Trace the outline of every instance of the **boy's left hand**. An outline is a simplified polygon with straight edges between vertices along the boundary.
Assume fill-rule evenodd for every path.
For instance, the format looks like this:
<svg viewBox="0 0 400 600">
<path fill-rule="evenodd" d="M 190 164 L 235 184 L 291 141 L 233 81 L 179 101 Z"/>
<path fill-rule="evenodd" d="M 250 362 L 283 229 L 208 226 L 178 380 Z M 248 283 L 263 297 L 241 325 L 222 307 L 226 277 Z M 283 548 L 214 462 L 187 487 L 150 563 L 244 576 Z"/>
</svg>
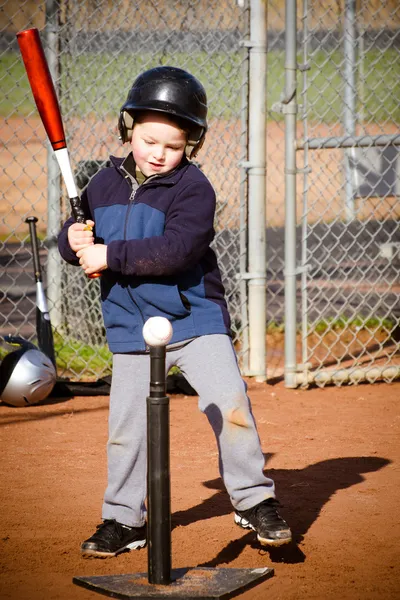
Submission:
<svg viewBox="0 0 400 600">
<path fill-rule="evenodd" d="M 79 262 L 86 275 L 88 275 L 104 270 L 108 268 L 107 261 L 107 246 L 103 244 L 95 244 L 86 247 L 86 248 L 79 250 L 76 254 L 79 259 Z"/>
</svg>

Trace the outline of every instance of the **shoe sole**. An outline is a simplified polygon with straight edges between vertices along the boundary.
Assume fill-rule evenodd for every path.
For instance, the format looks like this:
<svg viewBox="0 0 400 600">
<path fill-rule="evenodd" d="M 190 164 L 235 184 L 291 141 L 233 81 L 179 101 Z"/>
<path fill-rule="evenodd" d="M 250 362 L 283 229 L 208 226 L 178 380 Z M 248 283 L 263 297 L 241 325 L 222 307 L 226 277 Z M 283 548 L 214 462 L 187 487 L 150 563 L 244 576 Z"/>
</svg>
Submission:
<svg viewBox="0 0 400 600">
<path fill-rule="evenodd" d="M 272 546 L 276 547 L 284 545 L 290 543 L 292 540 L 291 533 L 288 538 L 280 539 L 262 538 L 256 531 L 256 530 L 250 522 L 246 519 L 235 513 L 234 518 L 235 523 L 239 526 L 244 529 L 251 529 L 257 533 L 257 538 L 261 545 L 266 546 Z"/>
<path fill-rule="evenodd" d="M 146 546 L 146 540 L 137 540 L 127 545 L 113 553 L 109 552 L 105 552 L 99 551 L 92 549 L 82 549 L 81 553 L 84 558 L 89 558 L 93 557 L 102 558 L 112 558 L 125 551 L 138 550 Z"/>
</svg>

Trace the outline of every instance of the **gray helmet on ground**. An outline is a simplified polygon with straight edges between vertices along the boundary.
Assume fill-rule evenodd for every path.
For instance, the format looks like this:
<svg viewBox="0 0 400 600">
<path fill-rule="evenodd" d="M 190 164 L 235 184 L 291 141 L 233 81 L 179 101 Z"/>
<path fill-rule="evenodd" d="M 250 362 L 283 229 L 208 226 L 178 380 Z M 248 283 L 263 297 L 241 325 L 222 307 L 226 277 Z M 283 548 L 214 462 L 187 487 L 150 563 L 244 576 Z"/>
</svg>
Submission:
<svg viewBox="0 0 400 600">
<path fill-rule="evenodd" d="M 55 368 L 50 359 L 32 344 L 20 338 L 13 338 L 8 335 L 7 341 L 11 341 L 11 343 L 19 343 L 23 346 L 19 349 L 9 353 L 3 360 L 0 366 L 0 399 L 6 404 L 17 407 L 21 407 L 40 403 L 50 394 L 56 382 L 56 373 Z"/>
<path fill-rule="evenodd" d="M 173 118 L 183 121 L 188 130 L 188 141 L 185 154 L 190 158 L 194 157 L 203 145 L 207 128 L 207 97 L 204 87 L 194 76 L 182 69 L 168 66 L 161 66 L 146 71 L 137 77 L 130 90 L 126 101 L 121 108 L 118 126 L 122 143 L 130 141 L 134 123 L 134 117 L 136 112 L 149 110 L 163 113 Z"/>
</svg>

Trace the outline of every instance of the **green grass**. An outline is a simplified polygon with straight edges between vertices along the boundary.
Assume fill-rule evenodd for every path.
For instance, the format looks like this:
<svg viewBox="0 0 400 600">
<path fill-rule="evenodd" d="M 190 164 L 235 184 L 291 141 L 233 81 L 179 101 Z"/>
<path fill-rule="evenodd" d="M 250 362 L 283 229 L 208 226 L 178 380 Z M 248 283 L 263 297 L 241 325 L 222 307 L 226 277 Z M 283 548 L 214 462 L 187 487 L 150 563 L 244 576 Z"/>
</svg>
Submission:
<svg viewBox="0 0 400 600">
<path fill-rule="evenodd" d="M 400 106 L 398 100 L 400 93 L 400 59 L 399 52 L 395 49 L 389 49 L 384 52 L 377 50 L 369 50 L 363 58 L 364 81 L 358 80 L 357 86 L 358 100 L 356 110 L 368 122 L 400 122 Z M 307 113 L 309 120 L 325 123 L 334 123 L 342 121 L 343 107 L 343 80 L 342 76 L 343 64 L 343 54 L 339 52 L 331 52 L 317 51 L 310 55 L 309 62 L 310 69 L 306 72 L 307 80 L 307 92 L 306 96 L 302 93 L 303 87 L 303 74 L 298 72 L 297 100 L 299 105 L 304 104 L 306 97 Z M 268 108 L 270 112 L 273 103 L 280 101 L 284 83 L 284 69 L 285 57 L 283 52 L 278 52 L 268 55 L 268 77 L 269 83 Z M 284 119 L 283 115 L 276 115 L 277 119 Z M 303 61 L 299 54 L 298 63 Z M 302 115 L 299 108 L 299 120 Z"/>
<path fill-rule="evenodd" d="M 78 375 L 84 372 L 91 372 L 95 375 L 103 374 L 108 367 L 111 373 L 111 363 L 112 355 L 106 345 L 92 346 L 87 345 L 80 342 L 69 339 L 67 340 L 58 334 L 54 335 L 54 344 L 56 356 L 57 368 L 60 371 L 66 370 L 71 371 Z"/>
<path fill-rule="evenodd" d="M 3 246 L 8 244 L 17 243 L 24 246 L 31 248 L 30 235 L 25 232 L 19 232 L 11 231 L 6 233 L 0 232 L 0 251 L 3 250 Z M 40 242 L 46 241 L 47 239 L 45 230 L 37 229 L 37 237 Z"/>
<path fill-rule="evenodd" d="M 91 371 L 94 377 L 97 375 L 103 375 L 107 368 L 111 373 L 111 360 L 112 356 L 106 345 L 90 346 L 76 340 L 63 338 L 59 333 L 54 333 L 54 346 L 56 357 L 57 369 L 60 373 L 65 370 L 78 374 Z M 0 359 L 4 358 L 9 352 L 20 348 L 20 345 L 5 345 L 0 347 Z M 37 345 L 37 340 L 33 339 L 32 342 Z"/>
<path fill-rule="evenodd" d="M 327 331 L 332 331 L 357 330 L 368 329 L 372 331 L 379 330 L 385 330 L 393 333 L 396 327 L 395 321 L 385 318 L 371 317 L 367 319 L 361 316 L 358 316 L 350 318 L 343 316 L 339 316 L 334 318 L 323 319 L 314 323 L 309 323 L 309 334 L 316 332 L 317 333 L 323 333 Z M 272 321 L 267 324 L 267 333 L 271 334 L 284 333 L 285 329 L 284 323 L 280 323 Z M 298 328 L 299 334 L 301 330 L 301 327 L 299 324 Z"/>
<path fill-rule="evenodd" d="M 212 54 L 200 53 L 192 56 L 185 54 L 175 54 L 170 57 L 164 55 L 132 56 L 87 53 L 70 60 L 66 56 L 61 59 L 60 97 L 63 115 L 73 112 L 83 117 L 93 115 L 97 117 L 108 115 L 113 116 L 117 115 L 135 78 L 144 70 L 163 64 L 169 64 L 186 69 L 201 80 L 207 89 L 210 111 L 210 116 L 223 116 L 227 119 L 239 110 L 238 100 L 241 76 L 240 71 L 241 55 L 237 53 L 228 55 L 221 53 Z M 1 83 L 3 98 L 0 102 L 0 113 L 4 116 L 9 116 L 16 110 L 24 117 L 36 110 L 23 64 L 18 53 L 9 52 L 0 57 Z"/>
<path fill-rule="evenodd" d="M 90 371 L 92 378 L 99 378 L 111 373 L 112 367 L 112 355 L 106 345 L 90 346 L 76 340 L 63 338 L 60 334 L 54 333 L 54 345 L 56 357 L 57 371 L 61 373 L 66 371 L 79 377 L 80 374 L 85 374 L 85 380 Z M 0 361 L 9 353 L 20 348 L 19 345 L 5 345 L 0 347 Z M 172 367 L 168 374 L 179 374 L 181 370 L 177 367 Z M 37 340 L 32 340 L 34 344 Z"/>
<path fill-rule="evenodd" d="M 111 373 L 112 365 L 112 355 L 107 346 L 89 346 L 77 341 L 71 340 L 66 341 L 59 334 L 55 334 L 54 339 L 55 352 L 57 357 L 57 367 L 60 371 L 66 369 L 77 374 L 83 373 L 89 370 L 93 372 L 94 375 L 103 376 L 105 371 Z M 180 373 L 180 369 L 175 366 L 170 369 L 169 374 L 176 374 Z"/>
<path fill-rule="evenodd" d="M 54 343 L 57 360 L 57 373 L 71 373 L 78 378 L 82 374 L 86 380 L 90 372 L 90 378 L 97 379 L 111 373 L 112 367 L 112 355 L 106 345 L 90 346 L 76 340 L 64 338 L 57 332 L 54 336 Z M 396 325 L 394 321 L 386 318 L 371 318 L 365 319 L 360 316 L 349 319 L 343 316 L 322 320 L 310 325 L 308 335 L 314 333 L 323 334 L 329 331 L 341 332 L 346 331 L 359 331 L 367 329 L 371 331 L 383 330 L 393 335 Z M 271 335 L 276 334 L 283 334 L 285 329 L 283 323 L 272 321 L 267 324 L 267 333 Z M 9 353 L 20 346 L 0 345 L 0 361 Z M 177 367 L 172 367 L 168 374 L 179 374 L 181 370 Z"/>
<path fill-rule="evenodd" d="M 61 70 L 62 108 L 64 115 L 77 114 L 84 118 L 92 115 L 96 118 L 117 115 L 133 80 L 143 70 L 162 64 L 172 64 L 190 71 L 202 81 L 207 89 L 211 118 L 221 117 L 227 119 L 240 114 L 241 65 L 242 54 L 236 53 L 199 53 L 191 55 L 176 53 L 170 56 L 158 54 L 145 56 L 98 54 L 85 53 L 72 59 L 65 55 L 61 60 Z M 364 99 L 363 107 L 360 100 L 357 110 L 362 110 L 366 121 L 400 121 L 400 63 L 398 50 L 390 49 L 383 52 L 374 49 L 366 53 L 363 63 L 365 78 L 363 87 L 359 81 L 359 93 Z M 307 96 L 309 118 L 321 122 L 332 123 L 342 121 L 342 109 L 343 81 L 341 75 L 343 56 L 341 52 L 327 53 L 319 50 L 310 55 L 310 69 L 307 73 L 309 88 Z M 36 110 L 20 55 L 15 52 L 7 52 L 0 58 L 1 86 L 4 95 L 0 101 L 1 116 L 8 117 L 15 113 L 25 116 Z M 267 65 L 268 119 L 282 119 L 283 115 L 271 112 L 272 103 L 280 101 L 284 85 L 284 52 L 274 52 L 267 54 Z M 302 103 L 302 74 L 298 71 L 298 104 Z"/>
<path fill-rule="evenodd" d="M 368 329 L 372 331 L 381 330 L 385 330 L 390 333 L 395 327 L 395 322 L 386 318 L 376 318 L 374 317 L 366 319 L 361 316 L 355 317 L 350 319 L 343 316 L 329 319 L 324 319 L 310 326 L 310 333 L 314 332 L 321 333 L 328 331 L 358 330 L 364 329 Z"/>
</svg>

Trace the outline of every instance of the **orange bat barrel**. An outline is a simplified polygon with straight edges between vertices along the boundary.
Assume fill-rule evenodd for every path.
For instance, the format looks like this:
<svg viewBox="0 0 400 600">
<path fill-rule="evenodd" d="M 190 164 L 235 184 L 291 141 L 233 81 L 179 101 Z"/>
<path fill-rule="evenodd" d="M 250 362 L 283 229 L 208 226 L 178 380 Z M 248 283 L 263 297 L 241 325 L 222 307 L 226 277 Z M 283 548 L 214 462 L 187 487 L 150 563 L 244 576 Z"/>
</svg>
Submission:
<svg viewBox="0 0 400 600">
<path fill-rule="evenodd" d="M 81 206 L 81 202 L 77 191 L 69 158 L 61 112 L 55 88 L 41 41 L 38 28 L 31 28 L 17 33 L 16 35 L 30 85 L 37 108 L 48 137 L 56 156 L 67 189 L 74 218 L 77 222 L 85 223 L 86 219 Z M 92 279 L 100 276 L 99 272 L 88 276 Z"/>
<path fill-rule="evenodd" d="M 36 105 L 49 139 L 54 150 L 58 150 L 66 148 L 66 142 L 60 107 L 58 101 L 52 78 L 48 66 L 47 61 L 37 28 L 33 28 L 17 32 L 17 38 L 23 60 Z"/>
</svg>

